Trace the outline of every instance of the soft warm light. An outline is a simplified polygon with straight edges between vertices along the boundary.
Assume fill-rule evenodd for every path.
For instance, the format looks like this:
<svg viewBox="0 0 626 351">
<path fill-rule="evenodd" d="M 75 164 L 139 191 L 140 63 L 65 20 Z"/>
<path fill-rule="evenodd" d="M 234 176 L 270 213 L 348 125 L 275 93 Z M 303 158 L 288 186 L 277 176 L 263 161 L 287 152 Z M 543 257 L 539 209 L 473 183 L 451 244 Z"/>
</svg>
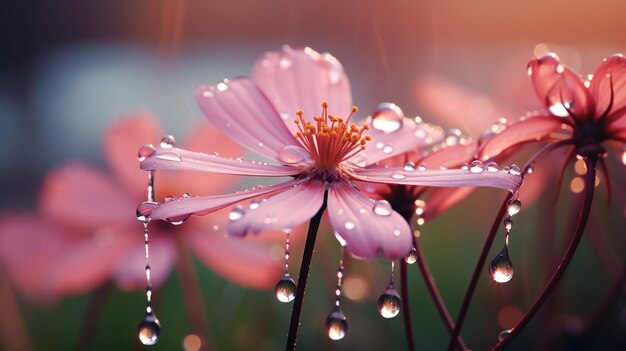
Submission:
<svg viewBox="0 0 626 351">
<path fill-rule="evenodd" d="M 284 246 L 275 244 L 277 245 L 273 245 L 268 249 L 269 253 L 269 256 L 274 260 L 275 260 L 279 261 L 284 259 L 285 255 L 285 250 Z"/>
<path fill-rule="evenodd" d="M 533 53 L 535 57 L 540 57 L 546 54 L 549 50 L 548 46 L 544 43 L 538 43 L 534 48 Z"/>
<path fill-rule="evenodd" d="M 369 288 L 367 282 L 364 278 L 360 277 L 346 277 L 343 282 L 343 290 L 345 297 L 351 300 L 356 301 L 362 300 L 367 296 L 369 292 Z"/>
<path fill-rule="evenodd" d="M 522 315 L 522 311 L 518 307 L 514 305 L 508 305 L 499 310 L 497 317 L 498 323 L 501 328 L 511 328 L 515 326 L 517 322 L 521 319 Z"/>
<path fill-rule="evenodd" d="M 570 188 L 573 193 L 579 193 L 583 191 L 584 189 L 584 180 L 580 177 L 576 177 L 572 179 L 570 183 Z"/>
<path fill-rule="evenodd" d="M 496 269 L 493 273 L 492 278 L 493 276 L 493 280 L 499 283 L 505 283 L 511 280 L 513 275 L 512 272 L 506 269 Z"/>
<path fill-rule="evenodd" d="M 202 344 L 201 340 L 199 336 L 192 334 L 188 334 L 183 340 L 183 347 L 185 351 L 197 351 L 201 349 Z"/>
<path fill-rule="evenodd" d="M 574 167 L 577 174 L 582 175 L 586 174 L 587 170 L 587 168 L 584 160 L 578 159 L 575 163 Z"/>
</svg>

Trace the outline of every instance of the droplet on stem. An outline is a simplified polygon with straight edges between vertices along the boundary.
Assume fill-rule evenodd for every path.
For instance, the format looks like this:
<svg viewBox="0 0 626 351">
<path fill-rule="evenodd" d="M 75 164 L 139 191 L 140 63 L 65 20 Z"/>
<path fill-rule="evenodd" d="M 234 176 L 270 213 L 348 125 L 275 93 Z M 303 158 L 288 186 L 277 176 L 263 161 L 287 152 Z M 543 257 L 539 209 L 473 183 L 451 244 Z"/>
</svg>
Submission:
<svg viewBox="0 0 626 351">
<path fill-rule="evenodd" d="M 521 210 L 521 205 L 522 207 L 521 201 L 518 199 L 511 201 L 508 206 L 507 211 L 510 217 L 516 214 Z"/>
<path fill-rule="evenodd" d="M 346 318 L 340 306 L 336 306 L 329 314 L 326 320 L 326 327 L 329 338 L 336 341 L 344 338 L 347 332 L 348 328 Z"/>
<path fill-rule="evenodd" d="M 508 247 L 505 245 L 502 250 L 491 262 L 489 268 L 490 275 L 491 275 L 493 280 L 499 283 L 504 283 L 509 281 L 512 279 L 514 272 L 514 268 L 512 262 L 509 257 L 508 251 Z"/>
<path fill-rule="evenodd" d="M 498 341 L 502 341 L 510 335 L 512 331 L 512 329 L 506 329 L 502 331 L 501 331 L 498 336 Z"/>
<path fill-rule="evenodd" d="M 398 315 L 400 311 L 401 307 L 401 300 L 399 295 L 393 283 L 390 283 L 385 291 L 381 295 L 378 300 L 378 310 L 380 315 L 385 318 L 392 318 Z"/>
<path fill-rule="evenodd" d="M 143 345 L 154 345 L 158 342 L 161 331 L 161 326 L 159 320 L 153 312 L 145 314 L 142 321 L 138 327 L 138 337 L 140 341 Z"/>
<path fill-rule="evenodd" d="M 149 221 L 149 217 L 151 214 L 159 205 L 158 203 L 150 201 L 145 201 L 138 206 L 136 210 L 136 215 L 138 220 L 144 223 L 146 223 Z"/>
<path fill-rule="evenodd" d="M 408 254 L 404 257 L 406 263 L 410 264 L 414 264 L 417 260 L 417 251 L 415 247 L 412 247 Z"/>
<path fill-rule="evenodd" d="M 142 146 L 141 146 L 139 150 L 138 151 L 138 159 L 140 162 L 153 155 L 156 151 L 156 150 L 152 144 L 146 144 Z"/>
<path fill-rule="evenodd" d="M 287 272 L 278 282 L 275 287 L 275 291 L 278 301 L 285 303 L 291 302 L 295 299 L 296 289 L 296 285 L 294 281 Z"/>
</svg>

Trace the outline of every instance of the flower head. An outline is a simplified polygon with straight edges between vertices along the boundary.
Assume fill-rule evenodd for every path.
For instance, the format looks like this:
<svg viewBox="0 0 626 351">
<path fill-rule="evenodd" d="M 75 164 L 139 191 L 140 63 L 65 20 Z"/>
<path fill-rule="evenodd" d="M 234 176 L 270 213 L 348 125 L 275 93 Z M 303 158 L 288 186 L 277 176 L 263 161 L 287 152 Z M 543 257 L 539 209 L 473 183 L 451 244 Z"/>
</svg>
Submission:
<svg viewBox="0 0 626 351">
<path fill-rule="evenodd" d="M 366 167 L 388 157 L 440 140 L 442 136 L 440 129 L 412 120 L 406 121 L 393 110 L 372 117 L 372 125 L 364 124 L 359 126 L 350 122 L 356 109 L 351 106 L 350 86 L 340 63 L 328 54 L 319 54 L 311 49 L 297 50 L 286 48 L 280 52 L 268 53 L 255 64 L 253 79 L 242 77 L 221 82 L 214 86 L 201 86 L 197 92 L 198 104 L 205 115 L 213 124 L 244 147 L 275 162 L 271 164 L 253 161 L 233 160 L 177 148 L 159 148 L 140 163 L 143 170 L 191 170 L 244 175 L 283 177 L 288 175 L 294 179 L 270 186 L 227 195 L 181 198 L 162 204 L 148 216 L 152 219 L 168 219 L 190 214 L 205 214 L 249 198 L 271 195 L 247 209 L 237 208 L 228 228 L 229 234 L 240 235 L 271 229 L 290 228 L 313 217 L 321 207 L 327 190 L 329 220 L 336 233 L 345 241 L 347 250 L 357 257 L 370 258 L 380 253 L 389 260 L 402 257 L 412 248 L 411 228 L 396 211 L 374 211 L 376 203 L 358 189 L 353 181 L 434 186 L 492 186 L 512 190 L 518 186 L 520 177 L 503 172 L 474 174 L 464 170 L 431 170 L 416 172 L 399 167 Z M 306 120 L 305 114 L 319 109 L 321 103 L 321 114 Z M 345 118 L 330 111 L 344 114 Z M 295 121 L 290 117 L 295 112 Z"/>
</svg>

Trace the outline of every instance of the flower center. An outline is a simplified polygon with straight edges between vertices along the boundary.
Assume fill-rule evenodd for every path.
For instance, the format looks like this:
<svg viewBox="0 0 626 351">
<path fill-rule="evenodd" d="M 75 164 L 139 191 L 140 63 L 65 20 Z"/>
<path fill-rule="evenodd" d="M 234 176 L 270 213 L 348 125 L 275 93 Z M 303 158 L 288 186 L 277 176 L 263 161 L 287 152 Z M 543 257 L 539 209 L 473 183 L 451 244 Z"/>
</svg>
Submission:
<svg viewBox="0 0 626 351">
<path fill-rule="evenodd" d="M 303 111 L 299 109 L 296 113 L 298 117 L 295 121 L 299 130 L 295 135 L 297 139 L 301 142 L 303 146 L 310 154 L 317 167 L 322 170 L 333 170 L 337 168 L 340 163 L 351 158 L 360 152 L 365 149 L 366 143 L 371 140 L 371 136 L 362 134 L 370 128 L 366 122 L 360 128 L 354 123 L 348 123 L 355 112 L 359 111 L 357 107 L 353 106 L 350 114 L 345 120 L 341 117 L 334 115 L 330 115 L 327 110 L 328 106 L 327 102 L 323 102 L 321 116 L 313 116 L 314 122 L 306 121 L 303 117 Z"/>
</svg>

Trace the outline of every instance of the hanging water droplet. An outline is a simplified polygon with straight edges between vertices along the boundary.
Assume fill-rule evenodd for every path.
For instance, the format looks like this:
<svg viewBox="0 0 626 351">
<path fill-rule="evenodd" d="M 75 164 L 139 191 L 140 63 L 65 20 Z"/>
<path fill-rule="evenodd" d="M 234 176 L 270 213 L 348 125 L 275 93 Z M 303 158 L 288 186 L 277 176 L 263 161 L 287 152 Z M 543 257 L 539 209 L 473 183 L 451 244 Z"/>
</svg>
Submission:
<svg viewBox="0 0 626 351">
<path fill-rule="evenodd" d="M 499 170 L 498 165 L 494 162 L 489 162 L 485 167 L 488 172 L 498 172 Z"/>
<path fill-rule="evenodd" d="M 404 115 L 401 109 L 396 105 L 392 103 L 383 103 L 378 106 L 376 110 L 372 116 L 372 128 L 388 133 L 394 132 L 401 128 L 403 123 L 403 117 Z"/>
<path fill-rule="evenodd" d="M 154 157 L 163 160 L 171 161 L 176 162 L 180 162 L 182 161 L 182 157 L 178 153 L 174 152 L 164 152 L 166 153 L 162 153 Z"/>
<path fill-rule="evenodd" d="M 161 330 L 161 326 L 159 321 L 154 313 L 146 313 L 142 321 L 139 325 L 138 330 L 138 335 L 140 342 L 144 345 L 154 345 L 158 342 Z"/>
<path fill-rule="evenodd" d="M 507 210 L 509 216 L 512 216 L 520 212 L 521 208 L 522 205 L 520 200 L 518 199 L 510 201 Z"/>
<path fill-rule="evenodd" d="M 165 221 L 169 222 L 171 224 L 175 225 L 179 225 L 183 223 L 188 219 L 190 218 L 191 214 L 183 214 L 183 215 L 165 218 Z"/>
<path fill-rule="evenodd" d="M 287 272 L 278 282 L 275 287 L 275 291 L 278 301 L 285 303 L 291 302 L 295 299 L 296 289 L 296 285 L 294 281 Z"/>
<path fill-rule="evenodd" d="M 399 180 L 407 178 L 405 177 L 407 176 L 403 173 L 399 172 L 395 172 L 391 174 L 391 178 Z"/>
<path fill-rule="evenodd" d="M 506 338 L 512 333 L 512 329 L 506 329 L 502 331 L 501 331 L 498 336 L 498 341 L 502 341 Z"/>
<path fill-rule="evenodd" d="M 163 148 L 171 148 L 175 146 L 175 140 L 174 136 L 170 135 L 167 135 L 163 137 L 160 142 L 160 147 Z"/>
<path fill-rule="evenodd" d="M 148 218 L 151 214 L 159 205 L 158 203 L 150 201 L 145 201 L 138 206 L 136 210 L 136 215 L 138 220 L 142 222 L 146 223 L 150 220 Z"/>
<path fill-rule="evenodd" d="M 481 161 L 477 160 L 473 160 L 475 161 L 472 161 L 469 167 L 469 171 L 472 173 L 481 173 L 485 170 Z"/>
<path fill-rule="evenodd" d="M 373 212 L 377 215 L 386 217 L 391 215 L 393 211 L 391 206 L 389 202 L 385 200 L 379 200 L 377 201 L 376 201 L 373 207 Z"/>
<path fill-rule="evenodd" d="M 311 160 L 310 153 L 306 150 L 300 147 L 293 145 L 289 145 L 282 148 L 278 151 L 278 156 L 279 160 L 285 164 L 291 165 L 295 165 L 305 163 Z"/>
<path fill-rule="evenodd" d="M 427 169 L 426 165 L 422 163 L 422 164 L 419 165 L 418 170 L 421 171 L 426 171 Z"/>
<path fill-rule="evenodd" d="M 357 225 L 353 222 L 351 221 L 347 221 L 344 223 L 344 227 L 349 230 L 351 230 L 355 228 L 356 226 Z"/>
<path fill-rule="evenodd" d="M 400 311 L 401 307 L 401 300 L 399 295 L 393 284 L 394 283 L 390 283 L 386 290 L 381 295 L 378 300 L 378 310 L 380 315 L 385 318 L 392 318 L 398 315 Z"/>
<path fill-rule="evenodd" d="M 416 166 L 415 163 L 411 162 L 407 162 L 404 166 L 404 170 L 410 172 L 411 172 L 416 170 Z"/>
<path fill-rule="evenodd" d="M 290 68 L 293 66 L 294 62 L 291 56 L 291 54 L 284 52 L 278 62 L 279 67 L 285 69 Z"/>
<path fill-rule="evenodd" d="M 493 280 L 499 283 L 504 283 L 509 281 L 512 279 L 514 272 L 514 268 L 509 256 L 506 244 L 501 251 L 491 262 L 489 268 L 490 275 L 491 275 Z"/>
<path fill-rule="evenodd" d="M 521 171 L 519 167 L 515 164 L 511 165 L 509 172 L 511 175 L 521 175 Z"/>
<path fill-rule="evenodd" d="M 412 247 L 408 254 L 404 257 L 406 263 L 410 264 L 414 264 L 417 260 L 418 257 L 416 248 L 414 247 Z"/>
<path fill-rule="evenodd" d="M 142 146 L 141 146 L 138 151 L 138 160 L 141 162 L 145 160 L 147 158 L 153 155 L 156 151 L 156 150 L 152 144 L 146 144 Z"/>
<path fill-rule="evenodd" d="M 329 314 L 326 320 L 326 327 L 329 338 L 336 341 L 344 338 L 347 332 L 348 328 L 346 318 L 342 310 L 338 305 Z"/>
<path fill-rule="evenodd" d="M 503 223 L 506 230 L 509 231 L 511 230 L 513 223 L 511 217 L 506 217 Z"/>
<path fill-rule="evenodd" d="M 243 207 L 238 205 L 233 208 L 229 214 L 228 218 L 230 219 L 228 220 L 235 221 L 240 219 L 244 216 L 245 212 L 244 208 Z"/>
</svg>

